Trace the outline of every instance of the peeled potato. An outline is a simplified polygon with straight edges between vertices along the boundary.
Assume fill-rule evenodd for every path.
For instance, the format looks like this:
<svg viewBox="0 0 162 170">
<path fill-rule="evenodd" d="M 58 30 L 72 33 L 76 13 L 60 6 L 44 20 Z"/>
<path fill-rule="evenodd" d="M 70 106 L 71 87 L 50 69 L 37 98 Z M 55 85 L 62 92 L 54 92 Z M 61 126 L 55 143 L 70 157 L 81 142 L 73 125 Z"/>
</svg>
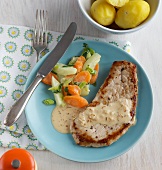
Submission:
<svg viewBox="0 0 162 170">
<path fill-rule="evenodd" d="M 115 19 L 116 12 L 114 7 L 106 2 L 107 1 L 101 0 L 97 0 L 99 1 L 95 1 L 92 5 L 91 8 L 91 12 L 92 18 L 98 22 L 100 24 L 104 26 L 105 26 L 109 25 L 113 23 Z"/>
<path fill-rule="evenodd" d="M 115 22 L 118 26 L 124 29 L 133 28 L 137 26 L 145 20 L 148 16 L 150 12 L 150 8 L 149 4 L 145 1 L 139 0 L 132 0 L 134 1 L 130 1 L 125 5 L 118 10 L 116 15 Z"/>
<path fill-rule="evenodd" d="M 129 2 L 129 0 L 106 0 L 108 3 L 116 7 L 121 7 L 125 5 L 125 4 Z"/>
</svg>

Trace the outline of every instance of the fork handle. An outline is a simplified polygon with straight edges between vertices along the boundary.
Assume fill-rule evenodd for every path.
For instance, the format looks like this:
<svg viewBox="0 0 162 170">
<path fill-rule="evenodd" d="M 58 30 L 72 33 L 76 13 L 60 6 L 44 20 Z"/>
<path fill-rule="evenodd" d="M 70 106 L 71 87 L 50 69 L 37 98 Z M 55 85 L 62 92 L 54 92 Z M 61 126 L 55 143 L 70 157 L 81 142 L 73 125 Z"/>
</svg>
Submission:
<svg viewBox="0 0 162 170">
<path fill-rule="evenodd" d="M 11 109 L 4 120 L 4 125 L 9 126 L 10 126 L 19 118 L 28 102 L 32 94 L 38 85 L 44 77 L 45 76 L 43 76 L 39 74 L 37 74 L 37 75 L 33 82 L 29 87 L 27 90 L 20 98 L 11 108 Z"/>
</svg>

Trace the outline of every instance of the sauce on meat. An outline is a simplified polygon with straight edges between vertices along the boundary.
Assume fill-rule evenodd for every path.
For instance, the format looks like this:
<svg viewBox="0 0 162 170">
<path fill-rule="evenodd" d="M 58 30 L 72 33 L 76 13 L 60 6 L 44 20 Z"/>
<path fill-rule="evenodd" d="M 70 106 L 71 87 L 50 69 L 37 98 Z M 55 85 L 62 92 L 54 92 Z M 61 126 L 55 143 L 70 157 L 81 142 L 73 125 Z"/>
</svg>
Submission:
<svg viewBox="0 0 162 170">
<path fill-rule="evenodd" d="M 112 126 L 116 124 L 131 123 L 134 123 L 134 119 L 133 122 L 132 122 L 131 118 L 132 119 L 130 112 L 130 111 L 132 107 L 132 103 L 130 99 L 122 98 L 117 101 L 110 103 L 108 104 L 110 105 L 105 105 L 101 103 L 98 105 L 94 107 L 88 107 L 86 110 L 79 114 L 79 117 L 80 125 L 86 127 L 90 127 L 97 124 L 100 124 Z"/>
</svg>

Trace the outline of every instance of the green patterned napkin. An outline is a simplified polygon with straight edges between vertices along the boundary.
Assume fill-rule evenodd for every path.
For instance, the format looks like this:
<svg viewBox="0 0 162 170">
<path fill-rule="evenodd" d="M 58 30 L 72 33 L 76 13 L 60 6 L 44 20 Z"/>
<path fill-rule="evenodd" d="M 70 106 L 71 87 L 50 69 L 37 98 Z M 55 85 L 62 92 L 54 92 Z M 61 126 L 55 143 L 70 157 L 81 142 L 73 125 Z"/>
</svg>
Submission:
<svg viewBox="0 0 162 170">
<path fill-rule="evenodd" d="M 45 150 L 45 148 L 36 138 L 32 133 L 26 121 L 24 113 L 16 123 L 10 127 L 3 126 L 3 122 L 5 115 L 9 112 L 10 108 L 20 97 L 24 91 L 24 87 L 30 72 L 36 63 L 36 51 L 32 48 L 31 43 L 33 33 L 33 29 L 27 27 L 17 26 L 4 25 L 0 25 L 0 146 L 4 147 L 15 148 L 13 147 L 21 148 L 39 150 Z M 62 33 L 54 32 L 48 32 L 48 48 L 41 53 L 40 58 L 50 51 L 55 46 L 62 36 Z M 109 40 L 108 44 L 109 43 L 114 45 L 130 53 L 131 48 L 131 44 L 127 41 L 121 41 Z M 74 41 L 88 40 L 86 39 L 100 41 L 104 41 L 104 39 L 88 37 L 84 36 L 75 36 Z"/>
</svg>

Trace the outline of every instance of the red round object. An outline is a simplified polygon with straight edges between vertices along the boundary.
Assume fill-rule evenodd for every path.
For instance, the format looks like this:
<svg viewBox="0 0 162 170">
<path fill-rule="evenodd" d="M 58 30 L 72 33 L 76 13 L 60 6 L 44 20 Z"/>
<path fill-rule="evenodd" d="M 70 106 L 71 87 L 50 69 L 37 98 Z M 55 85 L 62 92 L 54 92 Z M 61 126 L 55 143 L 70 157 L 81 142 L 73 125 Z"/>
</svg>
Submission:
<svg viewBox="0 0 162 170">
<path fill-rule="evenodd" d="M 0 159 L 0 170 L 17 170 L 15 169 L 19 170 L 34 170 L 38 169 L 36 168 L 37 166 L 35 160 L 31 154 L 27 151 L 24 149 L 23 149 L 16 148 L 12 149 L 4 153 Z M 17 165 L 18 167 L 17 169 L 16 167 Z M 14 167 L 15 165 L 15 168 Z"/>
</svg>

